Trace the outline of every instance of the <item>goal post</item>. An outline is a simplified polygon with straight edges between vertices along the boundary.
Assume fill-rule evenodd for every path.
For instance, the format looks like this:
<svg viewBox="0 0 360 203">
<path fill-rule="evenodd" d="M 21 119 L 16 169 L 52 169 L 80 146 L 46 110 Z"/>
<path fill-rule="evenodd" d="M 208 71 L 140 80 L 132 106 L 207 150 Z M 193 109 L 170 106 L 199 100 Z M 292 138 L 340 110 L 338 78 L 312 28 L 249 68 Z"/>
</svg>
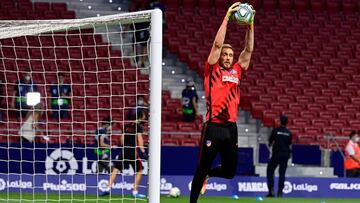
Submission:
<svg viewBox="0 0 360 203">
<path fill-rule="evenodd" d="M 0 171 L 0 200 L 50 202 L 60 199 L 51 199 L 51 191 L 56 191 L 55 194 L 71 194 L 65 199 L 80 202 L 89 200 L 103 201 L 99 195 L 100 182 L 104 184 L 104 179 L 109 178 L 109 174 L 105 175 L 93 170 L 98 170 L 94 165 L 97 155 L 86 156 L 98 149 L 96 134 L 108 116 L 116 124 L 109 133 L 116 136 L 109 137 L 109 145 L 119 145 L 116 152 L 122 151 L 120 137 L 125 136 L 127 124 L 136 121 L 139 114 L 138 109 L 144 109 L 148 114 L 148 121 L 141 134 L 148 135 L 148 155 L 147 176 L 138 187 L 147 191 L 147 199 L 128 198 L 129 192 L 125 186 L 121 185 L 117 189 L 120 195 L 114 193 L 117 201 L 147 201 L 151 203 L 160 203 L 161 131 L 162 77 L 162 51 L 163 19 L 161 9 L 150 10 L 80 19 L 46 20 L 0 20 L 0 78 L 4 91 L 0 99 L 0 108 L 2 120 L 0 120 L 0 165 L 4 166 Z M 138 42 L 137 33 L 142 30 L 149 31 L 149 38 Z M 68 87 L 53 86 L 61 81 L 60 77 L 65 77 Z M 148 106 L 137 104 L 140 97 L 144 97 Z M 66 109 L 53 109 L 54 101 L 56 106 L 69 105 Z M 28 107 L 26 115 L 21 115 L 26 100 Z M 137 28 L 137 23 L 150 23 L 147 27 Z M 118 177 L 117 182 L 128 181 L 132 179 Z M 12 150 L 16 150 L 21 156 L 11 156 Z M 14 191 L 20 194 L 20 199 L 13 198 Z M 61 94 L 61 88 L 70 93 L 65 96 Z M 31 75 L 30 83 L 25 82 L 27 74 Z M 110 160 L 116 159 L 110 148 Z M 34 91 L 36 98 L 32 95 L 32 102 L 27 101 Z M 137 50 L 141 44 L 146 51 Z M 31 192 L 27 200 L 24 194 Z M 129 116 L 134 111 L 135 119 Z M 21 93 L 26 89 L 26 96 Z M 138 172 L 133 167 L 134 175 Z M 141 161 L 147 162 L 142 156 Z M 70 188 L 77 188 L 76 192 Z M 110 199 L 114 196 L 110 192 Z M 138 128 L 136 123 L 135 134 Z M 135 162 L 140 158 L 136 157 Z M 24 132 L 28 132 L 25 137 Z"/>
<path fill-rule="evenodd" d="M 149 203 L 160 203 L 160 177 L 161 143 L 161 106 L 162 77 L 162 14 L 161 10 L 157 9 L 152 12 L 151 16 L 153 28 L 151 31 L 151 36 L 153 36 L 151 43 L 151 52 L 150 50 L 152 68 L 151 69 L 152 72 L 150 80 L 150 85 L 151 91 L 155 91 L 150 95 L 150 101 L 154 103 L 150 107 L 150 126 L 152 127 L 150 130 L 150 134 L 157 135 L 159 136 L 150 136 L 150 154 L 154 154 L 150 158 L 149 162 L 150 166 L 149 177 L 149 185 L 152 185 L 149 188 Z"/>
</svg>

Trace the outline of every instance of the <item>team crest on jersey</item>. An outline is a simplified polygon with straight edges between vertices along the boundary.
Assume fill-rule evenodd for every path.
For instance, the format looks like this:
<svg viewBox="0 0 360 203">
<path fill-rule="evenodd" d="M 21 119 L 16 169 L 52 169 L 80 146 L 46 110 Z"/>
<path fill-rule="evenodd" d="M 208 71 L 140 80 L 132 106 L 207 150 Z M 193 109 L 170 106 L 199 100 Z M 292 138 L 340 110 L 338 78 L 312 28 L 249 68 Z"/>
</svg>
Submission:
<svg viewBox="0 0 360 203">
<path fill-rule="evenodd" d="M 234 69 L 233 69 L 228 72 L 231 74 L 237 74 L 237 71 Z"/>
<path fill-rule="evenodd" d="M 210 147 L 212 143 L 211 140 L 207 140 L 206 142 L 206 146 L 209 147 Z"/>
</svg>

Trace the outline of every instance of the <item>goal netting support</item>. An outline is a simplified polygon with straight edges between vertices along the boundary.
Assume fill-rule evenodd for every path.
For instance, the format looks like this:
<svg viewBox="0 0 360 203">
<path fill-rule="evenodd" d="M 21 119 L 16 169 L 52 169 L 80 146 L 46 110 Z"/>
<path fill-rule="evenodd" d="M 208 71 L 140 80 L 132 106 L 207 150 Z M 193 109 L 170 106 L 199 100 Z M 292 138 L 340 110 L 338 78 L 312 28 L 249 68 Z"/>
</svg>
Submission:
<svg viewBox="0 0 360 203">
<path fill-rule="evenodd" d="M 152 10 L 82 19 L 60 20 L 0 21 L 0 160 L 0 200 L 10 202 L 143 202 L 160 203 L 160 175 L 162 63 L 162 11 Z M 116 167 L 121 168 L 114 183 L 109 190 L 110 172 Z M 139 177 L 140 172 L 142 176 L 137 188 L 138 194 L 147 195 L 143 198 L 133 194 L 135 177 Z M 109 196 L 99 196 L 108 190 Z"/>
</svg>

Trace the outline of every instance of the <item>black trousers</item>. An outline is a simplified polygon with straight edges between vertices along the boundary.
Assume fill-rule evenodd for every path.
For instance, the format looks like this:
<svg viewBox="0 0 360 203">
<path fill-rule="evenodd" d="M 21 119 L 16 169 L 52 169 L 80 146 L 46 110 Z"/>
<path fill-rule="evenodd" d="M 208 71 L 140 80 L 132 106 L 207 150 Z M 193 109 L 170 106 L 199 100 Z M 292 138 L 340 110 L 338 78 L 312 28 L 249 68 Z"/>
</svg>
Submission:
<svg viewBox="0 0 360 203">
<path fill-rule="evenodd" d="M 274 184 L 274 174 L 275 170 L 279 165 L 279 177 L 278 188 L 278 192 L 282 192 L 282 191 L 284 187 L 285 178 L 285 174 L 286 172 L 288 159 L 290 158 L 290 154 L 286 152 L 284 153 L 277 153 L 273 154 L 267 166 L 267 183 L 269 191 L 269 192 L 273 192 Z"/>
<path fill-rule="evenodd" d="M 220 177 L 229 179 L 233 178 L 236 172 L 237 162 L 238 156 L 238 152 L 237 139 L 238 141 L 237 127 L 236 123 L 226 123 L 222 124 L 212 123 L 209 122 L 204 124 L 201 137 L 199 159 L 197 168 L 194 176 L 192 182 L 190 198 L 190 203 L 196 203 L 203 184 L 206 176 L 213 177 Z M 213 161 L 219 152 L 221 159 L 221 165 L 211 168 Z"/>
<path fill-rule="evenodd" d="M 358 168 L 356 169 L 354 169 L 346 170 L 346 177 L 351 178 L 359 178 L 360 176 L 360 169 Z"/>
</svg>

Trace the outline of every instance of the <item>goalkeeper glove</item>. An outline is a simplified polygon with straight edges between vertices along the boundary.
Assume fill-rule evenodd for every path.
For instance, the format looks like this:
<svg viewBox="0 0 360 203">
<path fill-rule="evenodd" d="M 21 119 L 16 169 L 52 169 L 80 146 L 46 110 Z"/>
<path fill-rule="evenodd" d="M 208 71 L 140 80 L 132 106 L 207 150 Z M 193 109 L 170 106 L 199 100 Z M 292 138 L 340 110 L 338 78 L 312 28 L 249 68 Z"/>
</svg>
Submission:
<svg viewBox="0 0 360 203">
<path fill-rule="evenodd" d="M 226 17 L 228 20 L 228 21 L 232 20 L 233 15 L 237 10 L 239 8 L 237 8 L 241 3 L 239 2 L 235 2 L 237 3 L 232 4 L 229 8 L 227 12 Z"/>
</svg>

